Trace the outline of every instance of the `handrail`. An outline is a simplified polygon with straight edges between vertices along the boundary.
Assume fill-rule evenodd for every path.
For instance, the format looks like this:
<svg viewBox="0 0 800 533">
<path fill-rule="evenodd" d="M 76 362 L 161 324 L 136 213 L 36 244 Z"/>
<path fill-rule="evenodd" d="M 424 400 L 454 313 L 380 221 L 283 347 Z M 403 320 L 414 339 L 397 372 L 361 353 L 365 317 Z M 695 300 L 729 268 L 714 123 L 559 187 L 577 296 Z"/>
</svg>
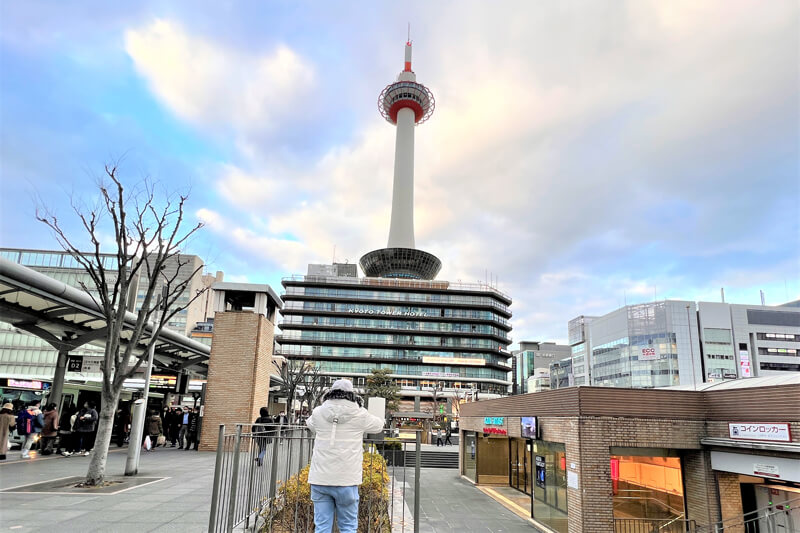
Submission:
<svg viewBox="0 0 800 533">
<path fill-rule="evenodd" d="M 800 505 L 800 497 L 795 498 L 770 505 L 742 514 L 742 515 L 720 521 L 714 524 L 715 531 L 720 531 L 727 527 L 737 525 L 767 517 L 784 511 L 773 509 L 778 505 L 788 505 L 792 506 L 796 505 Z M 749 515 L 756 515 L 749 518 L 745 518 Z M 766 513 L 762 516 L 758 514 L 762 512 Z M 773 512 L 768 513 L 770 510 Z"/>
</svg>

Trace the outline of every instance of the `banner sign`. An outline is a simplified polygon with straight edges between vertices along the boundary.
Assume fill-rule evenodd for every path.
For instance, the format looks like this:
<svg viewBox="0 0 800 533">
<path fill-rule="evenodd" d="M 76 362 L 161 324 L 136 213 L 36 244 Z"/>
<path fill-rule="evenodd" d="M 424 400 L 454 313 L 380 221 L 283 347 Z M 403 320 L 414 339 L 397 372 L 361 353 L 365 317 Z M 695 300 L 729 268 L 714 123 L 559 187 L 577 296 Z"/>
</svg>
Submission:
<svg viewBox="0 0 800 533">
<path fill-rule="evenodd" d="M 657 349 L 654 347 L 644 347 L 646 348 L 641 348 L 641 352 L 638 359 L 641 361 L 650 360 L 655 360 L 658 358 Z"/>
<path fill-rule="evenodd" d="M 486 362 L 484 359 L 470 358 L 455 358 L 445 357 L 423 356 L 422 362 L 426 364 L 456 365 L 485 366 Z"/>
<path fill-rule="evenodd" d="M 537 417 L 521 417 L 521 435 L 523 438 L 538 439 L 538 421 Z"/>
<path fill-rule="evenodd" d="M 729 423 L 729 435 L 731 439 L 782 442 L 791 442 L 791 435 L 789 423 Z"/>
</svg>

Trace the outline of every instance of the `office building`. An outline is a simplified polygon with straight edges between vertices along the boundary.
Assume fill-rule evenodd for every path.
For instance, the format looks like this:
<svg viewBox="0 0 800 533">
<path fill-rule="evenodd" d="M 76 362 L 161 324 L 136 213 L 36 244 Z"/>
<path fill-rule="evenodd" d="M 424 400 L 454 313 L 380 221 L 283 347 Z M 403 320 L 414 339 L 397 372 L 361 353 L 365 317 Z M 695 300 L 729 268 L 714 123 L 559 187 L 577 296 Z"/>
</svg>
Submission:
<svg viewBox="0 0 800 533">
<path fill-rule="evenodd" d="M 512 394 L 520 394 L 531 392 L 528 388 L 528 378 L 536 374 L 536 370 L 549 371 L 551 363 L 570 357 L 571 353 L 570 346 L 560 345 L 550 342 L 520 341 L 518 350 L 514 351 L 512 363 L 513 384 Z"/>
</svg>

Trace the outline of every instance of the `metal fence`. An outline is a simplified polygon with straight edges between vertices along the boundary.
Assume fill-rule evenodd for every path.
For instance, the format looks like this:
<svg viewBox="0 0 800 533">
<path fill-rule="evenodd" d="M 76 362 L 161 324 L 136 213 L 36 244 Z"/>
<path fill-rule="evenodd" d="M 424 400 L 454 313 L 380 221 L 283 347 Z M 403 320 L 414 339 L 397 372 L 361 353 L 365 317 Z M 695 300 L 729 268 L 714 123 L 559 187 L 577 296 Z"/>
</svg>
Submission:
<svg viewBox="0 0 800 533">
<path fill-rule="evenodd" d="M 224 425 L 220 425 L 208 532 L 254 531 L 276 533 L 314 531 L 313 510 L 305 468 L 310 462 L 313 451 L 313 436 L 306 427 L 286 426 L 268 431 L 253 431 L 251 424 L 236 424 L 234 432 L 227 432 Z M 359 533 L 410 533 L 419 531 L 419 525 L 414 519 L 419 510 L 419 457 L 421 446 L 388 438 L 365 439 L 364 479 L 359 491 Z M 409 454 L 412 449 L 416 449 L 416 456 Z M 415 456 L 416 461 L 406 461 Z"/>
<path fill-rule="evenodd" d="M 700 533 L 700 529 L 698 529 L 694 520 L 686 520 L 681 518 L 665 519 L 618 518 L 614 518 L 614 533 Z"/>
</svg>

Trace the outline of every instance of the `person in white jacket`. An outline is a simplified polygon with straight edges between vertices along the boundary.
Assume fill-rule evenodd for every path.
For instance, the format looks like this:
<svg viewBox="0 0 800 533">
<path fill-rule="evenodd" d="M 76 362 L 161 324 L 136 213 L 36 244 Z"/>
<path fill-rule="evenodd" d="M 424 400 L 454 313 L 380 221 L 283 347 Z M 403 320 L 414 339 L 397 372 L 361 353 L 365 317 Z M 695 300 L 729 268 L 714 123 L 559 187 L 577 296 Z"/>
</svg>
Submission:
<svg viewBox="0 0 800 533">
<path fill-rule="evenodd" d="M 315 533 L 328 533 L 332 531 L 334 512 L 337 518 L 340 533 L 356 533 L 358 525 L 358 506 L 359 498 L 358 487 L 362 482 L 363 438 L 365 434 L 380 432 L 384 424 L 384 420 L 369 413 L 363 406 L 363 400 L 354 392 L 351 381 L 342 379 L 336 381 L 325 395 L 323 404 L 315 409 L 305 423 L 315 434 L 315 442 L 308 479 L 311 489 L 311 497 L 314 504 Z"/>
</svg>

